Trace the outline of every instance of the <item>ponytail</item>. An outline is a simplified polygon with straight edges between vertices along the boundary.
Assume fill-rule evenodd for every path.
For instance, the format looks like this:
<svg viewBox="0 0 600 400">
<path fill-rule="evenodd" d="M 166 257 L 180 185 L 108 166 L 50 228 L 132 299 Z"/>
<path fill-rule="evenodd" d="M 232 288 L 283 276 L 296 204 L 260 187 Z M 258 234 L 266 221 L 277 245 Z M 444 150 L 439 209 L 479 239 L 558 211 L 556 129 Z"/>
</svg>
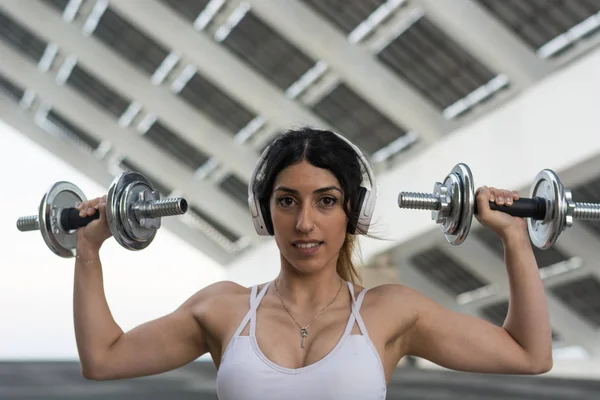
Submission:
<svg viewBox="0 0 600 400">
<path fill-rule="evenodd" d="M 362 280 L 354 264 L 353 257 L 354 250 L 357 248 L 356 237 L 353 235 L 347 233 L 345 239 L 344 243 L 340 250 L 337 262 L 336 269 L 337 273 L 343 280 L 348 281 L 354 284 L 361 284 Z"/>
</svg>

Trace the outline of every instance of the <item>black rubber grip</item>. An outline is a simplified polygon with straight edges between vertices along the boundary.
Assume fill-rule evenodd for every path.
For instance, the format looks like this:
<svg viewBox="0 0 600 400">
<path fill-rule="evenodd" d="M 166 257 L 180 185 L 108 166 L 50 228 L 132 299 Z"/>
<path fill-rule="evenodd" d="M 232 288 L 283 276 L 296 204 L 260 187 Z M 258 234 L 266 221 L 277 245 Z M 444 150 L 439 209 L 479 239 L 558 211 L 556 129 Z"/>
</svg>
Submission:
<svg viewBox="0 0 600 400">
<path fill-rule="evenodd" d="M 82 227 L 87 226 L 91 222 L 99 218 L 101 213 L 97 212 L 91 216 L 81 217 L 79 216 L 80 211 L 75 208 L 69 208 L 64 210 L 61 214 L 61 225 L 65 231 L 70 231 Z"/>
<path fill-rule="evenodd" d="M 546 213 L 546 202 L 543 198 L 537 197 L 535 198 L 520 198 L 514 201 L 511 206 L 497 205 L 496 203 L 490 202 L 490 209 L 503 212 L 515 217 L 530 218 L 534 220 L 544 220 Z M 475 214 L 477 214 L 477 203 L 475 203 Z"/>
</svg>

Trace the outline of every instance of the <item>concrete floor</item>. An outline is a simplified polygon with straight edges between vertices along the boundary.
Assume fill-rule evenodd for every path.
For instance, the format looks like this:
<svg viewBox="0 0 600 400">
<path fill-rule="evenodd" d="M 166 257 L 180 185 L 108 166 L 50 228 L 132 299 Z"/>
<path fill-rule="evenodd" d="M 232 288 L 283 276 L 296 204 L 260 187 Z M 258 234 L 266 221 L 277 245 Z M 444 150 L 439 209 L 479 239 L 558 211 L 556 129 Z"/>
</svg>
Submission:
<svg viewBox="0 0 600 400">
<path fill-rule="evenodd" d="M 84 400 L 116 400 L 121 399 L 134 400 L 185 399 L 204 400 L 216 400 L 215 383 L 216 371 L 211 363 L 197 362 L 171 372 L 151 377 L 119 381 L 99 382 L 87 381 L 81 377 L 79 364 L 74 362 L 0 362 L 0 399 L 37 400 Z M 432 370 L 421 370 L 408 367 L 397 369 L 389 386 L 387 399 L 408 400 L 469 400 L 473 399 L 500 400 L 566 400 L 580 400 L 600 399 L 600 381 L 565 379 L 543 377 L 484 375 Z"/>
</svg>

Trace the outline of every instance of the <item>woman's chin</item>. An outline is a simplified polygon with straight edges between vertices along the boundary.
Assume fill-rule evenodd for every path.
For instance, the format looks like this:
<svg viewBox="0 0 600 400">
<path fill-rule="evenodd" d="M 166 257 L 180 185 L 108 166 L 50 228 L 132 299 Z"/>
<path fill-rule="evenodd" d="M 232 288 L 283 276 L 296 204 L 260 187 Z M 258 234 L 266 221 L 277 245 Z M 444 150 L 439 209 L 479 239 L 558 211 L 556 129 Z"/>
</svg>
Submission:
<svg viewBox="0 0 600 400">
<path fill-rule="evenodd" d="M 327 268 L 328 263 L 326 257 L 313 257 L 309 258 L 303 257 L 298 257 L 296 258 L 288 259 L 293 268 L 299 272 L 305 274 L 310 274 L 319 272 Z"/>
</svg>

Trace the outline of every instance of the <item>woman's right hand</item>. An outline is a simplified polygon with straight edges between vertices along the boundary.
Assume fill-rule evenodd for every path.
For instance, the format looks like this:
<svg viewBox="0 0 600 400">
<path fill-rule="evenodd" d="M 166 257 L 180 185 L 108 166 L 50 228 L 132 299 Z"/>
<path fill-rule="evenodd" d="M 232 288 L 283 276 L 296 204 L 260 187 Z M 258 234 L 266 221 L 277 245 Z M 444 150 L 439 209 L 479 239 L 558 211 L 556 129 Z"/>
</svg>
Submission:
<svg viewBox="0 0 600 400">
<path fill-rule="evenodd" d="M 82 202 L 76 207 L 81 217 L 91 216 L 98 212 L 100 213 L 100 217 L 92 221 L 84 227 L 76 229 L 77 248 L 83 245 L 90 246 L 98 251 L 105 240 L 112 236 L 109 227 L 106 215 L 106 196 L 104 196 Z"/>
</svg>

